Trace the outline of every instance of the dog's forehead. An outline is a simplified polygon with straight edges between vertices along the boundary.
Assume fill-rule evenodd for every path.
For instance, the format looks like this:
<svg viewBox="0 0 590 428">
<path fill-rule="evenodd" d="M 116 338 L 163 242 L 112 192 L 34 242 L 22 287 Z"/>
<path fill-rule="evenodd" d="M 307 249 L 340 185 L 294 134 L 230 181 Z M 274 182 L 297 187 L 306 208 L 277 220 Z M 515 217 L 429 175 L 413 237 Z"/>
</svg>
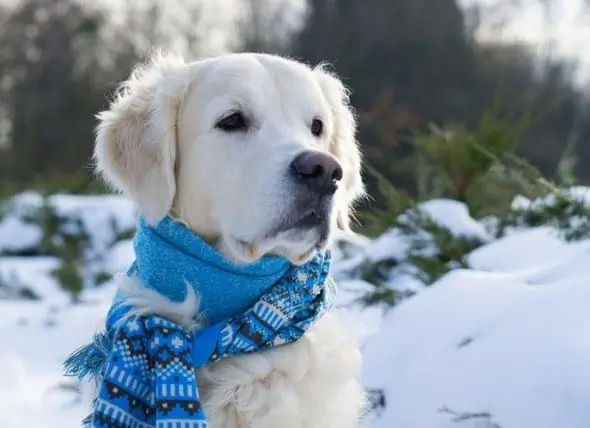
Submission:
<svg viewBox="0 0 590 428">
<path fill-rule="evenodd" d="M 201 93 L 208 92 L 216 96 L 223 94 L 251 99 L 261 97 L 267 100 L 278 97 L 285 101 L 291 99 L 307 104 L 314 103 L 323 98 L 320 86 L 311 69 L 303 64 L 288 59 L 261 54 L 231 54 L 222 56 L 197 64 L 197 72 L 195 76 L 195 82 L 201 89 Z"/>
<path fill-rule="evenodd" d="M 311 69 L 303 64 L 289 59 L 267 55 L 259 54 L 230 54 L 220 56 L 207 61 L 202 64 L 209 74 L 208 78 L 214 79 L 217 77 L 221 79 L 225 79 L 229 78 L 250 80 L 254 82 L 261 81 L 288 79 L 295 79 L 299 81 L 313 80 L 313 73 Z"/>
</svg>

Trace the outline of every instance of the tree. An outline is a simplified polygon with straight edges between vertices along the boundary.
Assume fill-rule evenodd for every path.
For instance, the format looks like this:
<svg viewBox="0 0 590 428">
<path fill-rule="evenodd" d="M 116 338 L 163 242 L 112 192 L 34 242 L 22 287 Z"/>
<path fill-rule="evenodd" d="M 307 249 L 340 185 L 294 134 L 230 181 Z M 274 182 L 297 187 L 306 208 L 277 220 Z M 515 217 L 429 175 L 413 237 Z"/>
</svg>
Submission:
<svg viewBox="0 0 590 428">
<path fill-rule="evenodd" d="M 586 97 L 575 89 L 571 81 L 571 65 L 561 60 L 549 59 L 543 61 L 526 45 L 486 43 L 472 37 L 479 23 L 472 15 L 470 23 L 455 0 L 369 0 L 362 2 L 351 0 L 309 0 L 305 25 L 293 36 L 290 53 L 311 63 L 330 61 L 353 92 L 352 101 L 358 112 L 360 141 L 367 161 L 396 183 L 414 192 L 415 184 L 405 171 L 397 171 L 401 160 L 406 158 L 415 151 L 414 133 L 426 131 L 431 124 L 460 123 L 471 130 L 488 107 L 497 103 L 499 115 L 515 122 L 526 114 L 535 119 L 519 142 L 518 150 L 539 166 L 545 174 L 552 174 L 574 128 L 590 121 L 590 117 L 583 107 Z M 375 190 L 375 183 L 369 183 L 369 191 Z"/>
<path fill-rule="evenodd" d="M 352 101 L 358 110 L 359 122 L 359 137 L 367 160 L 381 171 L 393 176 L 392 161 L 407 153 L 408 147 L 404 143 L 413 130 L 431 121 L 458 120 L 475 123 L 478 116 L 472 107 L 477 85 L 477 68 L 475 55 L 466 39 L 462 13 L 454 0 L 368 0 L 364 2 L 349 0 L 310 0 L 306 24 L 292 41 L 294 55 L 313 63 L 329 60 L 344 78 L 347 85 L 353 89 Z M 398 177 L 403 183 L 404 177 Z"/>
<path fill-rule="evenodd" d="M 0 176 L 9 177 L 10 181 L 25 184 L 42 178 L 44 183 L 64 176 L 73 177 L 79 190 L 84 190 L 92 181 L 89 165 L 94 143 L 95 114 L 104 109 L 110 96 L 121 80 L 126 78 L 134 64 L 150 52 L 154 45 L 169 48 L 176 46 L 180 52 L 188 56 L 199 55 L 202 33 L 195 31 L 201 19 L 201 4 L 187 1 L 177 2 L 176 14 L 166 14 L 162 4 L 155 0 L 127 0 L 119 5 L 116 11 L 92 7 L 74 0 L 29 0 L 0 16 L 0 70 L 2 75 L 0 113 L 0 138 L 4 123 L 9 123 L 9 148 L 2 151 Z"/>
</svg>

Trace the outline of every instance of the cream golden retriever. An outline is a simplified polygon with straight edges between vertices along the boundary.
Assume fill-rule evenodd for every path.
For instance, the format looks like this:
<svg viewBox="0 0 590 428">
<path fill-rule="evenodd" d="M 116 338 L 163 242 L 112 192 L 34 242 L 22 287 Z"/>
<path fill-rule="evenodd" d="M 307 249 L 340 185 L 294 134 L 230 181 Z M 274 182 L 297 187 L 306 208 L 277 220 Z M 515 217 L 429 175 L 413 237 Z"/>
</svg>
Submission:
<svg viewBox="0 0 590 428">
<path fill-rule="evenodd" d="M 355 139 L 355 120 L 348 103 L 347 91 L 339 79 L 321 67 L 311 68 L 299 62 L 277 56 L 245 53 L 224 55 L 189 63 L 176 57 L 158 55 L 134 71 L 108 109 L 99 115 L 95 155 L 98 170 L 106 181 L 134 201 L 143 215 L 154 223 L 168 214 L 184 222 L 188 227 L 238 263 L 252 261 L 266 254 L 284 255 L 297 265 L 308 260 L 316 249 L 330 246 L 335 229 L 348 230 L 352 204 L 363 192 L 359 151 Z M 336 313 L 328 313 L 299 341 L 280 348 L 221 361 L 198 371 L 203 403 L 211 428 L 347 428 L 357 426 L 366 404 L 359 381 L 361 358 L 354 334 L 344 327 Z M 176 304 L 146 293 L 142 302 L 146 309 L 181 323 L 190 323 L 196 311 L 194 302 Z M 122 288 L 133 288 L 128 279 L 120 278 Z"/>
</svg>

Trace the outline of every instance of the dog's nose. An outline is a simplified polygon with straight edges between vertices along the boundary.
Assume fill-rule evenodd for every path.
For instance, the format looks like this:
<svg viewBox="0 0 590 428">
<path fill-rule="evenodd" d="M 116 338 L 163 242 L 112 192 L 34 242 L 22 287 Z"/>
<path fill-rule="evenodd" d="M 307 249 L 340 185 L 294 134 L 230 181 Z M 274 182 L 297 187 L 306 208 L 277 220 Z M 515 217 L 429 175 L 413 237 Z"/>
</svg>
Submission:
<svg viewBox="0 0 590 428">
<path fill-rule="evenodd" d="M 312 191 L 323 194 L 333 194 L 337 188 L 336 183 L 342 179 L 343 175 L 343 170 L 338 160 L 331 154 L 310 150 L 301 153 L 295 157 L 290 166 L 292 172 L 299 181 L 307 186 Z"/>
</svg>

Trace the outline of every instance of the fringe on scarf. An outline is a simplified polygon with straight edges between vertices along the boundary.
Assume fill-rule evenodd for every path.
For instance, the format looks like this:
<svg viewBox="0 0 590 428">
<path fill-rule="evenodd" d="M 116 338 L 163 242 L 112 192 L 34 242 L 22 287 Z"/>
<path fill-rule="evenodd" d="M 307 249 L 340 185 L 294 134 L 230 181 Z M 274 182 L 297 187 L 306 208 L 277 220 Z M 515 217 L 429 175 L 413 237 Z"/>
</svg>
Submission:
<svg viewBox="0 0 590 428">
<path fill-rule="evenodd" d="M 80 381 L 91 379 L 98 379 L 101 375 L 106 364 L 107 358 L 112 348 L 112 338 L 105 332 L 94 334 L 92 342 L 79 348 L 70 355 L 64 362 L 65 375 L 75 377 Z"/>
</svg>

